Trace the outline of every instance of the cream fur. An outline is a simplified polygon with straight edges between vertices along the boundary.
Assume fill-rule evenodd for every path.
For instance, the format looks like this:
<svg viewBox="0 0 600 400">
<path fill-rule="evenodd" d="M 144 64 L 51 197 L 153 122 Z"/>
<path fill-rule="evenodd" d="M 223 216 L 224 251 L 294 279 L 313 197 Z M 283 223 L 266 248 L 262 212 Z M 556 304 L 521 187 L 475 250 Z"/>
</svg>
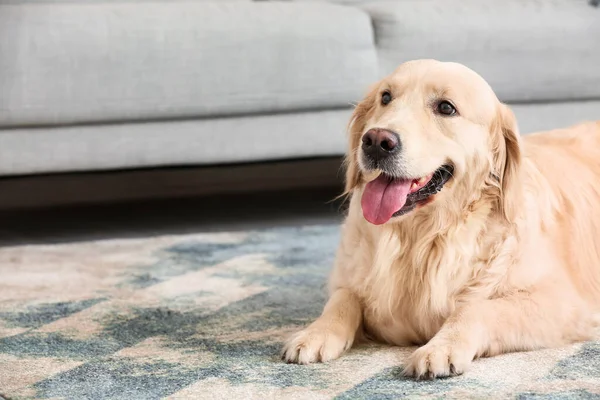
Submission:
<svg viewBox="0 0 600 400">
<path fill-rule="evenodd" d="M 342 238 L 329 285 L 331 296 L 320 318 L 304 330 L 291 337 L 283 349 L 283 358 L 289 362 L 308 363 L 335 359 L 359 339 L 365 337 L 396 345 L 421 345 L 405 364 L 406 375 L 431 378 L 463 373 L 475 357 L 555 346 L 591 338 L 600 300 L 600 122 L 584 123 L 570 128 L 520 137 L 512 111 L 500 103 L 486 81 L 462 65 L 421 59 L 401 65 L 396 72 L 375 85 L 355 111 L 350 128 L 350 149 L 347 161 L 347 192 L 351 198 Z M 425 176 L 447 161 L 455 166 L 454 176 L 430 203 L 380 226 L 370 225 L 362 215 L 360 200 L 365 183 L 378 174 L 365 171 L 359 160 L 361 134 L 374 126 L 398 131 L 403 144 L 402 169 L 414 177 Z M 459 116 L 443 117 L 432 112 L 431 103 L 440 98 L 451 99 L 457 106 Z M 391 90 L 395 101 L 384 107 L 379 101 L 382 90 Z"/>
</svg>

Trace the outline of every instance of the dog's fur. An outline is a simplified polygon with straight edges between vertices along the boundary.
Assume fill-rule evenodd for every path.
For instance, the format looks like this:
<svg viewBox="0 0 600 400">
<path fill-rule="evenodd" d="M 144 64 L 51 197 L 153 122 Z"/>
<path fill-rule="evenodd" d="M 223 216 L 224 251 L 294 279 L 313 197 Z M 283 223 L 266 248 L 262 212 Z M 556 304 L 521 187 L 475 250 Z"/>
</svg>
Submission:
<svg viewBox="0 0 600 400">
<path fill-rule="evenodd" d="M 584 123 L 574 127 L 520 137 L 512 111 L 499 101 L 487 83 L 479 75 L 459 64 L 420 60 L 402 64 L 393 74 L 377 83 L 355 110 L 351 122 L 347 162 L 346 191 L 352 197 L 330 283 L 330 297 L 321 316 L 307 328 L 291 337 L 284 347 L 282 356 L 287 362 L 307 363 L 334 360 L 363 336 L 396 345 L 421 345 L 406 362 L 405 373 L 422 379 L 462 374 L 476 357 L 549 347 L 592 338 L 595 326 L 594 315 L 600 305 L 600 122 Z M 398 132 L 404 147 L 396 163 L 405 175 L 416 178 L 429 174 L 445 162 L 453 163 L 455 175 L 432 201 L 407 214 L 378 226 L 368 223 L 362 215 L 360 202 L 365 183 L 377 176 L 378 171 L 367 171 L 360 160 L 361 137 L 368 129 L 377 127 Z M 440 98 L 453 100 L 460 114 L 451 118 L 435 114 L 432 105 Z M 394 101 L 386 106 L 380 101 L 383 90 L 391 91 Z"/>
</svg>

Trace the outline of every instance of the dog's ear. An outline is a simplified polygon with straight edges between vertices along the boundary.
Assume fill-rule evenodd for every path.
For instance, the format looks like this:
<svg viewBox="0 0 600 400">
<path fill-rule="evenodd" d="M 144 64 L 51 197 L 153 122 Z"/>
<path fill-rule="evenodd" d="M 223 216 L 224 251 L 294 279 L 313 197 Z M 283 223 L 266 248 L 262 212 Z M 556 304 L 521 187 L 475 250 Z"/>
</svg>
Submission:
<svg viewBox="0 0 600 400">
<path fill-rule="evenodd" d="M 499 207 L 505 219 L 510 222 L 514 222 L 521 195 L 521 184 L 519 174 L 522 157 L 520 143 L 520 135 L 515 116 L 508 106 L 500 104 L 498 108 L 497 115 L 495 122 L 495 142 L 496 140 L 495 152 L 494 173 L 497 177 L 500 188 L 500 192 Z"/>
<path fill-rule="evenodd" d="M 349 137 L 347 153 L 345 160 L 346 173 L 345 178 L 345 189 L 344 194 L 349 195 L 358 186 L 361 180 L 361 173 L 358 164 L 357 154 L 363 133 L 367 122 L 374 108 L 380 85 L 376 84 L 371 88 L 366 96 L 355 108 L 350 120 L 348 127 L 348 133 Z"/>
</svg>

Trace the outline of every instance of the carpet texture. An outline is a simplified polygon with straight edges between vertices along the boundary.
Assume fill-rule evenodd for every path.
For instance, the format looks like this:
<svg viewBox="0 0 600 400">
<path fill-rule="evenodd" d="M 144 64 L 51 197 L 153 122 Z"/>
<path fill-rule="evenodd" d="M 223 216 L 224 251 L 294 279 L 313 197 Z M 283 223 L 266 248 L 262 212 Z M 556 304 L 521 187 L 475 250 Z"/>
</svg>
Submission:
<svg viewBox="0 0 600 400">
<path fill-rule="evenodd" d="M 0 394 L 8 399 L 195 399 L 332 399 L 447 398 L 600 399 L 600 343 L 591 342 L 557 349 L 507 355 L 476 361 L 466 376 L 420 383 L 398 375 L 404 359 L 414 349 L 369 345 L 353 350 L 339 360 L 322 365 L 300 366 L 283 364 L 278 357 L 283 338 L 318 316 L 325 299 L 325 283 L 339 237 L 338 226 L 317 226 L 248 232 L 208 234 L 0 248 Z"/>
</svg>

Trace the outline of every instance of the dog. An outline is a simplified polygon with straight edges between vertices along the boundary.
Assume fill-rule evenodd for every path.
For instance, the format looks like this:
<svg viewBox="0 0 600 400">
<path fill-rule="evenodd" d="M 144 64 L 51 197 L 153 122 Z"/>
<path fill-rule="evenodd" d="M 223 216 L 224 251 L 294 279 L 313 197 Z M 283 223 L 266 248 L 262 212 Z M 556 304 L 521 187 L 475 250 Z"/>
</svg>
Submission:
<svg viewBox="0 0 600 400">
<path fill-rule="evenodd" d="M 598 322 L 595 317 L 600 305 L 600 121 L 521 137 L 512 111 L 498 99 L 485 79 L 461 64 L 426 60 L 405 62 L 389 76 L 378 82 L 355 108 L 349 127 L 349 149 L 346 159 L 346 192 L 350 200 L 335 263 L 329 282 L 329 298 L 319 319 L 287 340 L 281 356 L 286 362 L 304 364 L 334 360 L 360 340 L 373 340 L 399 346 L 419 346 L 404 364 L 404 374 L 424 380 L 463 374 L 476 358 L 558 346 L 591 339 Z"/>
</svg>

